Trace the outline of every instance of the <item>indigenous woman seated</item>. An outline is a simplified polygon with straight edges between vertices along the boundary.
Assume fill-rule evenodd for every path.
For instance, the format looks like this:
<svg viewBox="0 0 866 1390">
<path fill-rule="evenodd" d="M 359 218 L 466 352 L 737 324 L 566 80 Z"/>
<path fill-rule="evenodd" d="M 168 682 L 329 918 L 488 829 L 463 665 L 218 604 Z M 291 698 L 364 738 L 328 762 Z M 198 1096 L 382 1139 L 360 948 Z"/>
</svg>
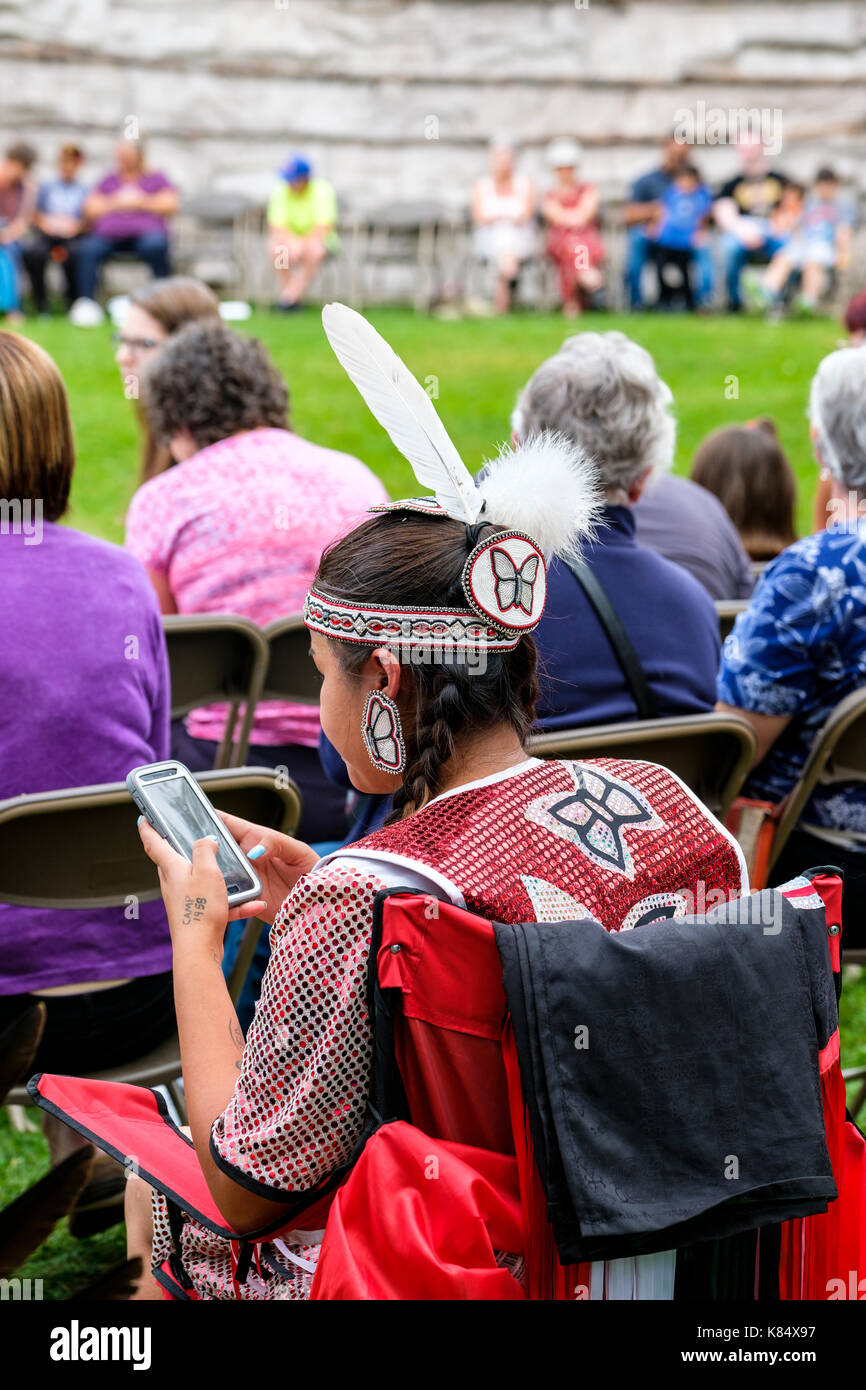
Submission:
<svg viewBox="0 0 866 1390">
<path fill-rule="evenodd" d="M 311 1206 L 340 1176 L 363 1129 L 371 1061 L 366 985 L 375 895 L 400 885 L 504 923 L 563 920 L 591 913 L 609 930 L 627 929 L 658 913 L 660 890 L 668 903 L 694 901 L 699 883 L 724 895 L 748 891 L 736 843 L 674 776 L 654 765 L 605 759 L 595 763 L 544 762 L 525 753 L 537 694 L 535 628 L 544 606 L 547 555 L 571 550 L 597 510 L 585 467 L 570 444 L 547 435 L 491 463 L 476 487 L 422 389 L 364 321 L 341 306 L 328 306 L 324 320 L 335 351 L 434 497 L 389 504 L 325 552 L 305 605 L 313 657 L 322 677 L 321 722 L 359 792 L 394 793 L 394 810 L 387 826 L 322 861 L 298 840 L 229 817 L 225 822 L 262 877 L 263 899 L 230 912 L 210 842 L 198 842 L 191 865 L 142 822 L 142 844 L 159 869 L 173 939 L 177 1014 L 192 1138 L 214 1202 L 236 1232 L 276 1230 L 286 1205 L 309 1192 Z M 197 1298 L 307 1299 L 323 1236 L 319 1229 L 285 1230 L 262 1242 L 253 1268 L 240 1280 L 229 1242 L 189 1219 L 178 1234 L 180 1256 Z M 248 1038 L 241 1035 L 219 966 L 226 919 L 254 913 L 273 923 L 270 961 Z M 166 1204 L 138 1179 L 127 1184 L 128 1247 L 173 1287 L 162 1267 L 173 1251 Z M 659 1256 L 638 1256 L 632 1287 L 659 1295 Z M 146 1277 L 137 1296 L 160 1297 L 160 1281 Z M 672 1259 L 665 1254 L 660 1283 L 672 1293 Z"/>
</svg>

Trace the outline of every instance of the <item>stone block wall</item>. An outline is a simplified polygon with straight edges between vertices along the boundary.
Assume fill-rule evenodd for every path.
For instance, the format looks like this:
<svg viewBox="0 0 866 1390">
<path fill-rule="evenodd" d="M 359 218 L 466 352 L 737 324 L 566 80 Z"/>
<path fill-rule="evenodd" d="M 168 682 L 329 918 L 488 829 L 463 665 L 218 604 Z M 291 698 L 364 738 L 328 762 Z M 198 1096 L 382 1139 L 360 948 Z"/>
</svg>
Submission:
<svg viewBox="0 0 866 1390">
<path fill-rule="evenodd" d="M 337 186 L 345 206 L 356 212 L 395 200 L 436 198 L 460 208 L 495 136 L 518 143 L 526 170 L 544 182 L 543 147 L 554 134 L 576 134 L 585 146 L 584 172 L 611 198 L 621 197 L 630 179 L 654 163 L 656 142 L 687 112 L 705 112 L 711 131 L 715 112 L 764 111 L 768 132 L 780 121 L 779 166 L 806 179 L 828 158 L 862 191 L 866 180 L 866 5 L 855 0 L 768 0 L 719 3 L 711 0 L 383 0 L 5 0 L 0 0 L 0 139 L 26 135 L 36 144 L 45 170 L 60 139 L 74 135 L 86 145 L 92 177 L 102 172 L 118 134 L 135 127 L 148 139 L 152 163 L 165 168 L 189 195 L 222 190 L 263 201 L 279 164 L 295 149 L 306 151 Z M 714 142 L 696 148 L 697 161 L 708 180 L 721 180 L 736 165 L 731 146 Z"/>
</svg>

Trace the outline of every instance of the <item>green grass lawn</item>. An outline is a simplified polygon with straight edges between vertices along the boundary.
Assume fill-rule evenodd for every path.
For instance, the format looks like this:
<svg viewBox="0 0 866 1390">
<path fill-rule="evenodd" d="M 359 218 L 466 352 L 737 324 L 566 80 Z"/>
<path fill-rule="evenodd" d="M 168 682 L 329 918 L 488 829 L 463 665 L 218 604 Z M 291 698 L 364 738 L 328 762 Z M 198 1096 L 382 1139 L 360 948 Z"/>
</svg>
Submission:
<svg viewBox="0 0 866 1390">
<path fill-rule="evenodd" d="M 809 382 L 818 362 L 840 339 L 838 326 L 829 319 L 772 325 L 751 318 L 719 319 L 653 315 L 640 316 L 588 315 L 580 325 L 599 330 L 622 329 L 648 348 L 674 394 L 679 424 L 676 469 L 685 473 L 698 443 L 712 428 L 766 414 L 773 416 L 800 483 L 799 526 L 808 529 L 815 476 L 805 415 Z M 469 467 L 473 469 L 509 435 L 509 417 L 517 392 L 540 361 L 556 350 L 573 328 L 556 315 L 519 314 L 507 319 L 440 321 L 397 309 L 382 309 L 369 315 L 429 391 L 438 391 L 436 405 Z M 27 329 L 56 359 L 69 385 L 78 452 L 69 523 L 112 540 L 122 540 L 124 512 L 138 479 L 137 430 L 133 405 L 124 399 L 107 328 L 75 329 L 61 318 L 31 322 Z M 266 344 L 289 382 L 293 428 L 315 441 L 356 455 L 371 465 L 396 497 L 416 490 L 409 468 L 371 416 L 329 349 L 316 309 L 287 318 L 257 314 L 242 330 L 255 332 Z"/>
<path fill-rule="evenodd" d="M 829 320 L 773 325 L 752 319 L 691 319 L 651 316 L 587 316 L 580 327 L 602 330 L 621 329 L 648 348 L 674 394 L 679 425 L 676 469 L 686 473 L 696 445 L 712 428 L 766 414 L 773 416 L 800 483 L 799 527 L 808 531 L 814 478 L 805 413 L 810 379 L 820 359 L 839 343 L 839 326 Z M 376 310 L 370 317 L 436 399 L 437 407 L 469 467 L 474 469 L 509 436 L 509 416 L 518 390 L 537 365 L 574 330 L 557 316 L 520 314 L 506 320 L 438 321 L 400 310 Z M 69 524 L 118 542 L 122 538 L 124 513 L 137 481 L 137 429 L 132 405 L 124 399 L 113 359 L 109 327 L 84 331 L 60 319 L 31 323 L 26 330 L 55 357 L 69 385 L 78 453 Z M 288 317 L 257 316 L 242 329 L 261 336 L 290 384 L 293 428 L 313 440 L 358 455 L 380 475 L 394 497 L 416 491 L 409 468 L 367 411 L 326 344 L 317 311 Z M 123 1256 L 122 1227 L 80 1243 L 70 1238 L 64 1221 L 21 1274 L 43 1279 L 45 1298 L 61 1298 Z M 40 1135 L 13 1133 L 5 1111 L 0 1110 L 0 1206 L 33 1182 L 47 1168 L 47 1151 Z M 842 1000 L 843 1063 L 866 1064 L 866 977 L 851 971 Z"/>
</svg>

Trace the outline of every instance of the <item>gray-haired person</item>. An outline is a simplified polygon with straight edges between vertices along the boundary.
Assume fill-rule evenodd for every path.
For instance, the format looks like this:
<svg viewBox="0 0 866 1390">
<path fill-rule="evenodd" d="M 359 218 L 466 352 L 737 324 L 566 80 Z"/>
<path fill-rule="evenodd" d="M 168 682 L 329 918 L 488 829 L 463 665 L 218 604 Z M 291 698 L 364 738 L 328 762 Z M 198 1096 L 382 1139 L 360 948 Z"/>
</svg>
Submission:
<svg viewBox="0 0 866 1390">
<path fill-rule="evenodd" d="M 866 484 L 866 347 L 847 347 L 822 360 L 811 386 L 810 419 L 815 459 L 833 478 L 826 529 L 797 541 L 774 560 L 761 577 L 749 607 L 738 619 L 725 645 L 718 683 L 719 708 L 738 710 L 754 727 L 758 741 L 756 762 L 745 789 L 747 795 L 775 803 L 783 801 L 800 776 L 819 729 L 841 699 L 866 683 Z M 802 869 L 822 863 L 838 864 L 845 872 L 845 926 L 847 945 L 866 946 L 866 782 L 839 774 L 817 786 L 773 871 L 776 884 Z"/>
<path fill-rule="evenodd" d="M 659 377 L 650 354 L 623 334 L 584 332 L 568 339 L 556 354 L 540 366 L 520 394 L 512 421 L 514 436 L 520 441 L 544 430 L 555 430 L 577 445 L 598 474 L 607 497 L 596 539 L 585 548 L 580 578 L 559 560 L 550 567 L 547 610 L 535 634 L 542 658 L 539 721 L 544 729 L 559 729 L 646 716 L 696 713 L 713 707 L 719 650 L 718 618 L 708 594 L 688 572 L 637 543 L 633 508 L 652 474 L 663 474 L 672 464 L 675 436 L 671 391 Z"/>
</svg>

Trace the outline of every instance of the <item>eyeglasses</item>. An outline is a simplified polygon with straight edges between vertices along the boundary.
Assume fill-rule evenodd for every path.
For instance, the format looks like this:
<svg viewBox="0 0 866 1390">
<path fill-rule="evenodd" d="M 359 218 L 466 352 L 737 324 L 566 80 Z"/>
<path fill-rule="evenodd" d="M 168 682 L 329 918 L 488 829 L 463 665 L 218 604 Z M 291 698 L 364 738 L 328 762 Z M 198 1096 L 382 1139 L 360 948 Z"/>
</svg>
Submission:
<svg viewBox="0 0 866 1390">
<path fill-rule="evenodd" d="M 160 345 L 160 340 L 156 340 L 147 338 L 140 338 L 126 337 L 118 332 L 112 333 L 112 342 L 115 347 L 124 346 L 134 351 L 140 352 L 154 349 Z"/>
</svg>

